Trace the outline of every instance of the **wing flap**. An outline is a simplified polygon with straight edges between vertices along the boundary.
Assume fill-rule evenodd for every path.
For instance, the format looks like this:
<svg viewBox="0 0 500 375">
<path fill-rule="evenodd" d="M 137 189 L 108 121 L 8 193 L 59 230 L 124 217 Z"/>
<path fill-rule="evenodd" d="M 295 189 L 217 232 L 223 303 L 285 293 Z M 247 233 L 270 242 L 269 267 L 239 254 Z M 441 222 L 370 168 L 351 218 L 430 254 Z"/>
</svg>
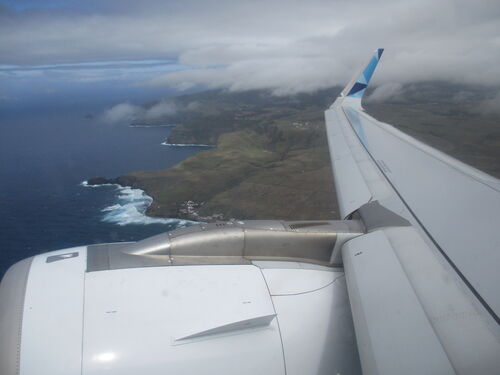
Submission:
<svg viewBox="0 0 500 375">
<path fill-rule="evenodd" d="M 346 278 L 363 373 L 370 374 L 435 374 L 458 373 L 493 374 L 500 365 L 498 354 L 500 346 L 491 328 L 483 319 L 478 311 L 479 307 L 469 298 L 466 291 L 449 277 L 447 267 L 436 259 L 431 250 L 412 226 L 405 226 L 378 230 L 349 241 L 342 249 Z"/>
<path fill-rule="evenodd" d="M 388 240 L 383 231 L 377 231 L 349 241 L 343 248 L 343 258 L 358 347 L 364 374 L 456 374 L 427 317 Z"/>
</svg>

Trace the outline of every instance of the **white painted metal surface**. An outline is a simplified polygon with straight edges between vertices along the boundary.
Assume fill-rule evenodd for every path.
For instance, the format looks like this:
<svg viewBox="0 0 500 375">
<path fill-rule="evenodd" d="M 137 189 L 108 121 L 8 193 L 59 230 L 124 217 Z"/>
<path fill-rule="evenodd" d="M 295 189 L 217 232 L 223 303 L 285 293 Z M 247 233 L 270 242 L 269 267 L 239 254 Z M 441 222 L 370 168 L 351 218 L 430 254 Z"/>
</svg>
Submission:
<svg viewBox="0 0 500 375">
<path fill-rule="evenodd" d="M 335 184 L 340 213 L 342 218 L 346 217 L 361 206 L 369 201 L 372 197 L 370 190 L 360 171 L 348 145 L 343 132 L 342 122 L 346 121 L 338 111 L 333 110 L 329 110 L 325 112 L 327 132 Z"/>
<path fill-rule="evenodd" d="M 20 354 L 23 313 L 27 282 L 33 258 L 31 257 L 18 262 L 11 266 L 2 278 L 0 285 L 0 373 L 6 375 L 18 375 L 20 372 Z"/>
<path fill-rule="evenodd" d="M 290 269 L 263 269 L 262 272 L 266 280 L 271 296 L 282 295 L 291 295 L 309 292 L 323 288 L 334 282 L 334 280 L 340 277 L 343 277 L 343 272 L 335 272 L 332 270 L 291 269 Z"/>
<path fill-rule="evenodd" d="M 335 281 L 328 283 L 325 287 L 301 293 L 276 295 L 272 297 L 280 325 L 286 362 L 287 375 L 320 375 L 343 374 L 355 375 L 361 373 L 353 326 L 344 277 L 342 273 L 331 272 Z M 281 289 L 285 280 L 292 281 L 295 277 L 304 280 L 305 272 L 313 279 L 325 275 L 314 275 L 309 272 L 315 272 L 326 273 L 322 271 L 298 270 L 286 270 L 280 269 L 273 273 L 267 280 L 271 290 L 291 291 L 291 289 Z"/>
<path fill-rule="evenodd" d="M 493 323 L 486 321 L 480 303 L 473 299 L 469 290 L 458 280 L 450 274 L 453 270 L 445 260 L 435 256 L 434 251 L 430 249 L 414 227 L 404 227 L 400 228 L 388 228 L 383 230 L 393 249 L 428 319 L 458 374 L 494 374 L 500 366 L 500 344 L 498 334 L 498 327 Z"/>
<path fill-rule="evenodd" d="M 275 314 L 271 299 L 259 268 L 249 265 L 214 266 L 210 265 L 127 269 L 90 273 L 86 275 L 83 367 L 83 374 L 137 374 L 138 370 L 149 375 L 170 373 L 175 374 L 284 374 L 284 361 L 277 319 L 272 319 L 269 324 L 199 337 L 188 340 L 175 340 L 183 337 L 248 319 L 257 319 Z"/>
<path fill-rule="evenodd" d="M 390 244 L 383 231 L 377 231 L 354 239 L 344 245 L 343 256 L 351 306 L 355 323 L 357 340 L 364 375 L 379 374 L 416 374 L 456 374 L 429 321 Z"/>
<path fill-rule="evenodd" d="M 83 317 L 84 289 L 84 280 L 83 276 L 86 265 L 86 247 L 77 247 L 39 255 L 34 258 L 28 278 L 23 317 L 20 364 L 20 375 L 72 375 L 81 374 L 82 330 Z M 51 263 L 46 262 L 49 256 L 63 255 L 62 259 Z M 79 253 L 76 257 L 64 258 L 64 254 Z"/>
</svg>

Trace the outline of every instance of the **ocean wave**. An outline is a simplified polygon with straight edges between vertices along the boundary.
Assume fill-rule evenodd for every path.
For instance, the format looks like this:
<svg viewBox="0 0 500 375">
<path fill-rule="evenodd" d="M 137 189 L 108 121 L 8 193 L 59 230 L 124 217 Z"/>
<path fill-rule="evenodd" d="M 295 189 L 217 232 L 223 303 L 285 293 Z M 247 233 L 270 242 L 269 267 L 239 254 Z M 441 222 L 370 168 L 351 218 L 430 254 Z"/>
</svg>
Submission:
<svg viewBox="0 0 500 375">
<path fill-rule="evenodd" d="M 161 145 L 176 147 L 214 147 L 213 145 L 201 144 L 176 144 L 164 142 L 162 142 Z"/>
<path fill-rule="evenodd" d="M 106 207 L 102 211 L 104 214 L 102 221 L 116 224 L 121 226 L 133 224 L 139 224 L 143 225 L 154 224 L 176 224 L 177 227 L 184 226 L 189 223 L 189 221 L 170 218 L 156 218 L 145 215 L 147 209 L 154 200 L 142 190 L 129 187 L 120 187 L 117 188 L 119 192 L 118 197 L 119 203 Z"/>
<path fill-rule="evenodd" d="M 118 204 L 116 204 L 111 206 L 105 207 L 105 208 L 101 210 L 101 212 L 105 212 L 117 210 L 121 208 L 122 206 Z"/>
<path fill-rule="evenodd" d="M 117 184 L 108 183 L 104 184 L 100 184 L 96 185 L 88 184 L 88 182 L 89 181 L 85 180 L 80 183 L 80 186 L 91 188 L 97 188 L 103 186 L 121 186 Z"/>
<path fill-rule="evenodd" d="M 117 192 L 118 203 L 106 207 L 101 210 L 104 214 L 101 220 L 104 222 L 116 224 L 121 226 L 133 224 L 138 225 L 161 224 L 173 224 L 177 227 L 182 227 L 194 222 L 188 220 L 184 220 L 171 218 L 161 218 L 149 217 L 144 213 L 154 200 L 142 190 L 129 187 L 123 187 L 117 184 L 89 185 L 87 181 L 83 181 L 80 185 L 87 187 L 112 186 L 116 186 Z"/>
</svg>

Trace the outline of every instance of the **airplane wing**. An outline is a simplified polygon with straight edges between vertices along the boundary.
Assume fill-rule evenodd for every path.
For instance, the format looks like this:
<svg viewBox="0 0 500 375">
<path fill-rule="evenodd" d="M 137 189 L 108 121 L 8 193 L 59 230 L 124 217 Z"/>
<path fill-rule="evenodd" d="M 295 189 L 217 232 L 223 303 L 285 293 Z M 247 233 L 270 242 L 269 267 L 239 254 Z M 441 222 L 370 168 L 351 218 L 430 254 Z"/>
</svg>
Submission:
<svg viewBox="0 0 500 375">
<path fill-rule="evenodd" d="M 500 284 L 500 181 L 430 147 L 386 124 L 375 120 L 362 109 L 361 99 L 384 50 L 378 49 L 363 69 L 351 81 L 339 97 L 325 113 L 329 146 L 340 211 L 343 218 L 361 218 L 366 228 L 366 234 L 350 240 L 334 255 L 343 260 L 362 368 L 364 374 L 468 374 L 493 374 L 500 370 L 499 320 L 500 296 L 498 288 Z"/>
</svg>

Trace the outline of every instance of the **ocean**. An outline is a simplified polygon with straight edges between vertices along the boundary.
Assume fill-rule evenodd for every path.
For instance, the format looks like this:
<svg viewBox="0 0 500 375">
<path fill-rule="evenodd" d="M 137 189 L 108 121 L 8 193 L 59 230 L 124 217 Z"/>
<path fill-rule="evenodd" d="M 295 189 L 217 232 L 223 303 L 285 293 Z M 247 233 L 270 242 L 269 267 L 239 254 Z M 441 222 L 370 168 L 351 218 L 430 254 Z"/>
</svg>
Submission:
<svg viewBox="0 0 500 375">
<path fill-rule="evenodd" d="M 83 109 L 68 108 L 55 110 L 43 109 L 28 112 L 16 111 L 1 114 L 0 121 L 0 278 L 10 265 L 26 257 L 44 252 L 63 248 L 104 242 L 135 241 L 165 231 L 190 224 L 182 220 L 150 218 L 143 213 L 152 200 L 140 190 L 120 187 L 115 185 L 92 187 L 86 186 L 85 181 L 94 176 L 114 177 L 134 171 L 164 169 L 177 163 L 203 149 L 199 147 L 183 147 L 163 145 L 171 129 L 167 127 L 130 127 L 127 122 L 110 125 L 89 117 Z"/>
</svg>

